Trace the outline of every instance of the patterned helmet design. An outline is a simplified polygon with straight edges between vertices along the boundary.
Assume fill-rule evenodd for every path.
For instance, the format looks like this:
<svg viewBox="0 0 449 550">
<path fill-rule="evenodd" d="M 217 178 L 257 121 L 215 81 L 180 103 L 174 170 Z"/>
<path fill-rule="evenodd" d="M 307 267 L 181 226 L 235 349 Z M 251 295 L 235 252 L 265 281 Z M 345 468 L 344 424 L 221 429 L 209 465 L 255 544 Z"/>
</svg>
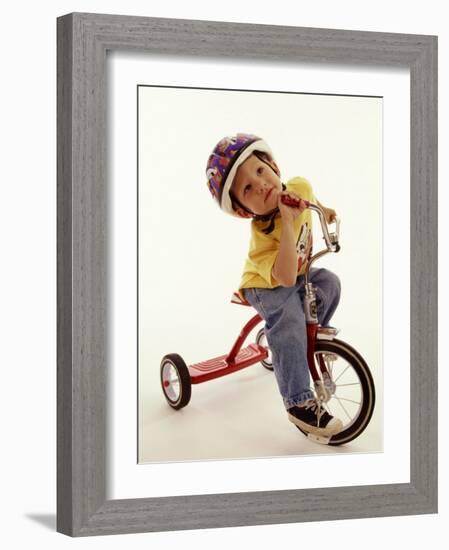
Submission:
<svg viewBox="0 0 449 550">
<path fill-rule="evenodd" d="M 230 194 L 230 190 L 238 168 L 254 151 L 267 152 L 272 158 L 272 152 L 266 143 L 259 137 L 251 134 L 239 133 L 235 136 L 225 137 L 219 141 L 208 159 L 206 170 L 207 180 L 208 187 L 213 197 L 221 208 L 226 212 L 238 217 L 238 214 L 234 211 Z"/>
</svg>

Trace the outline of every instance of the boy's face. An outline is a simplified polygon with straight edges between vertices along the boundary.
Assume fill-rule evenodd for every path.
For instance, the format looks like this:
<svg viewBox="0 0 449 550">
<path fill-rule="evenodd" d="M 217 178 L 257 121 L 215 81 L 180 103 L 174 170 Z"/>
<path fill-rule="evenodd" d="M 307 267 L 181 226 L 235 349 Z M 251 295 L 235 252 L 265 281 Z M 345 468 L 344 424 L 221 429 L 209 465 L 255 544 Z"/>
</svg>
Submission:
<svg viewBox="0 0 449 550">
<path fill-rule="evenodd" d="M 239 202 L 255 214 L 260 215 L 266 214 L 274 210 L 278 205 L 278 196 L 282 189 L 282 184 L 279 175 L 265 162 L 259 159 L 256 155 L 252 154 L 249 158 L 244 161 L 239 167 L 236 173 L 232 187 L 232 191 Z M 277 165 L 273 162 L 273 167 L 277 170 Z M 238 213 L 242 209 L 237 209 Z"/>
</svg>

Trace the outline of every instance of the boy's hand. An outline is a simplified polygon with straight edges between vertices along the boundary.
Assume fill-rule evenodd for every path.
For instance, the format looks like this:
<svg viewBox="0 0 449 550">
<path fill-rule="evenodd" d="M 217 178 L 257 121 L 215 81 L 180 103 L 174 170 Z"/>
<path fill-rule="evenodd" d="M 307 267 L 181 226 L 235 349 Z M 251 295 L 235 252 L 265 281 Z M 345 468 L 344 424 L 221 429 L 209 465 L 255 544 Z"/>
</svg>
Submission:
<svg viewBox="0 0 449 550">
<path fill-rule="evenodd" d="M 278 205 L 281 216 L 284 223 L 293 223 L 298 216 L 305 210 L 306 206 L 305 202 L 301 198 L 295 194 L 287 191 L 284 191 L 279 194 L 278 199 Z M 298 207 L 286 205 L 282 201 L 283 196 L 289 197 L 300 202 Z"/>
<path fill-rule="evenodd" d="M 329 224 L 335 221 L 337 216 L 336 211 L 330 208 L 322 207 L 325 215 L 326 223 Z"/>
<path fill-rule="evenodd" d="M 325 217 L 326 223 L 329 224 L 335 221 L 337 216 L 336 211 L 330 208 L 328 208 L 324 206 L 318 201 L 317 202 L 318 206 L 323 210 Z"/>
</svg>

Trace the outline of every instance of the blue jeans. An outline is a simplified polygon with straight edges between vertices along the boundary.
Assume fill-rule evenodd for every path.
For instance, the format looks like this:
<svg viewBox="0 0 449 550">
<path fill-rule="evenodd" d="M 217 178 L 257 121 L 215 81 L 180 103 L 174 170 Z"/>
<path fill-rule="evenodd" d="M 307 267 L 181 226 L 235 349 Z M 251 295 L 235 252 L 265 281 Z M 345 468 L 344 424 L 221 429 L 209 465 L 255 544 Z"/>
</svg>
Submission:
<svg viewBox="0 0 449 550">
<path fill-rule="evenodd" d="M 265 321 L 265 332 L 272 355 L 273 368 L 282 398 L 287 409 L 293 406 L 298 405 L 313 397 L 310 387 L 310 377 L 307 359 L 307 337 L 305 316 L 303 308 L 304 290 L 304 276 L 298 276 L 295 287 L 279 287 L 272 289 L 252 288 L 244 290 L 246 299 L 257 311 Z M 322 326 L 327 326 L 339 302 L 340 296 L 340 282 L 337 276 L 329 270 L 311 268 L 309 275 L 309 280 L 316 289 L 318 320 Z"/>
</svg>

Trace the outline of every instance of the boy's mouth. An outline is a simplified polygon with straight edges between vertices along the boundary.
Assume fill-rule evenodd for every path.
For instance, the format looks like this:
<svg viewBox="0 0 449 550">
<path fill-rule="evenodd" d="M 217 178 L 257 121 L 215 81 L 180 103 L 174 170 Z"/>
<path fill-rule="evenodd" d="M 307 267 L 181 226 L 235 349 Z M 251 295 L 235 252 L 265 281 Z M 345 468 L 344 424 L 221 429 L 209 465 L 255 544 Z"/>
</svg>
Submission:
<svg viewBox="0 0 449 550">
<path fill-rule="evenodd" d="M 273 188 L 270 188 L 266 194 L 265 199 L 265 201 L 266 203 L 269 198 L 273 190 Z"/>
</svg>

